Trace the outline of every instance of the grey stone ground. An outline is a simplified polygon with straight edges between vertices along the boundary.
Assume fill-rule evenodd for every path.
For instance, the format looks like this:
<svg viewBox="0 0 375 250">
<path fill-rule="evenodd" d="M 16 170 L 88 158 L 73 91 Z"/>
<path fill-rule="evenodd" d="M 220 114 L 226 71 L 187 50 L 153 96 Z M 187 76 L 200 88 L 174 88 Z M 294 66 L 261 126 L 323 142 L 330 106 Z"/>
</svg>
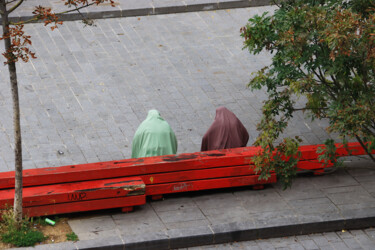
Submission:
<svg viewBox="0 0 375 250">
<path fill-rule="evenodd" d="M 80 20 L 83 18 L 109 18 L 118 17 L 141 16 L 156 15 L 174 13 L 223 9 L 235 8 L 252 7 L 270 5 L 274 0 L 114 0 L 114 6 L 111 6 L 108 2 L 100 5 L 99 7 L 95 5 L 84 8 L 80 10 L 80 14 L 75 11 L 73 12 L 66 12 L 67 8 L 63 0 L 52 1 L 48 0 L 28 0 L 23 3 L 22 7 L 11 13 L 10 20 L 16 21 L 23 20 L 27 20 L 31 17 L 31 13 L 34 9 L 34 7 L 39 5 L 52 8 L 55 14 L 63 11 L 62 20 Z M 72 5 L 69 9 L 73 9 Z"/>
<path fill-rule="evenodd" d="M 272 11 L 274 7 L 260 7 L 217 11 L 98 20 L 95 27 L 84 27 L 80 22 L 67 22 L 56 31 L 52 31 L 40 24 L 30 24 L 24 28 L 32 36 L 33 48 L 39 58 L 26 64 L 20 63 L 18 69 L 20 85 L 24 155 L 24 168 L 55 166 L 130 158 L 131 142 L 135 130 L 151 108 L 157 108 L 175 131 L 179 144 L 178 153 L 199 151 L 202 136 L 213 121 L 216 108 L 223 105 L 232 110 L 246 126 L 250 134 L 249 146 L 257 136 L 256 125 L 260 118 L 260 109 L 265 96 L 264 91 L 252 92 L 246 87 L 252 72 L 265 66 L 270 60 L 270 56 L 264 53 L 254 56 L 243 50 L 239 30 L 246 22 L 249 17 L 267 10 Z M 11 103 L 7 67 L 0 67 L 0 75 L 5 83 L 0 88 L 0 140 L 6 142 L 0 145 L 0 171 L 13 170 Z M 310 144 L 319 143 L 329 135 L 319 125 L 325 125 L 324 121 L 310 122 L 298 114 L 288 130 L 288 135 L 301 135 Z M 65 154 L 59 155 L 57 150 L 62 150 Z"/>
<path fill-rule="evenodd" d="M 260 117 L 260 108 L 266 96 L 264 91 L 252 92 L 245 88 L 252 72 L 270 63 L 270 55 L 264 53 L 254 56 L 243 50 L 239 30 L 252 15 L 275 10 L 274 6 L 214 11 L 98 20 L 95 27 L 83 27 L 80 22 L 67 22 L 54 32 L 40 24 L 28 24 L 25 29 L 32 37 L 34 50 L 39 58 L 28 63 L 18 65 L 21 98 L 24 168 L 46 167 L 130 158 L 132 136 L 150 108 L 157 108 L 175 131 L 179 145 L 178 153 L 193 152 L 200 150 L 201 138 L 212 122 L 217 107 L 224 105 L 233 111 L 245 125 L 250 134 L 249 146 L 258 134 L 255 129 Z M 155 233 L 169 237 L 175 236 L 183 230 L 191 230 L 199 233 L 244 223 L 255 227 L 283 225 L 287 222 L 301 223 L 369 216 L 374 216 L 375 205 L 374 172 L 362 169 L 356 170 L 351 169 L 340 171 L 330 176 L 316 177 L 300 177 L 291 190 L 283 191 L 277 183 L 264 190 L 232 189 L 222 191 L 182 194 L 168 197 L 163 201 L 150 202 L 139 208 L 134 213 L 124 214 L 114 211 L 83 214 L 70 220 L 71 227 L 82 241 L 98 240 L 116 237 L 124 241 Z M 13 170 L 11 103 L 7 67 L 0 67 L 0 76 L 3 83 L 0 88 L 0 172 Z M 319 144 L 330 136 L 324 131 L 325 121 L 311 122 L 298 113 L 285 134 L 301 136 L 306 144 Z M 354 242 L 363 240 L 364 244 L 375 244 L 360 234 L 365 231 L 353 231 Z M 307 249 L 314 245 L 309 240 L 312 236 L 300 236 L 297 242 Z M 276 240 L 249 242 L 265 248 Z M 347 165 L 363 166 L 369 163 L 365 159 Z M 365 235 L 373 235 L 371 230 L 367 230 Z M 57 150 L 62 150 L 65 154 L 59 155 Z M 330 233 L 333 238 L 338 237 L 336 233 Z M 342 245 L 343 238 L 335 247 Z"/>
</svg>

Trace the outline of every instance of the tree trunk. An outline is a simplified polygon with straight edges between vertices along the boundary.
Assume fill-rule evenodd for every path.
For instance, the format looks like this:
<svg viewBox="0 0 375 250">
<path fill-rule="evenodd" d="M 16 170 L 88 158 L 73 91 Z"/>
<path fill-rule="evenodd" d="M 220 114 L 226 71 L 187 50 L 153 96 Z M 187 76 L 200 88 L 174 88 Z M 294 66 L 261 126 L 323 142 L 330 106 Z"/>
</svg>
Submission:
<svg viewBox="0 0 375 250">
<path fill-rule="evenodd" d="M 22 181 L 22 143 L 21 139 L 20 116 L 19 98 L 18 91 L 18 86 L 16 68 L 15 62 L 9 62 L 8 64 L 13 104 L 13 116 L 14 136 L 15 170 L 15 186 L 14 209 L 14 214 L 17 227 L 20 227 L 22 219 L 22 191 L 23 186 Z M 6 8 L 6 4 L 5 0 L 0 0 L 0 9 L 2 18 L 3 36 L 5 36 L 9 31 L 9 27 L 8 14 Z M 4 39 L 6 53 L 9 49 L 11 44 L 11 40 L 9 37 Z"/>
</svg>

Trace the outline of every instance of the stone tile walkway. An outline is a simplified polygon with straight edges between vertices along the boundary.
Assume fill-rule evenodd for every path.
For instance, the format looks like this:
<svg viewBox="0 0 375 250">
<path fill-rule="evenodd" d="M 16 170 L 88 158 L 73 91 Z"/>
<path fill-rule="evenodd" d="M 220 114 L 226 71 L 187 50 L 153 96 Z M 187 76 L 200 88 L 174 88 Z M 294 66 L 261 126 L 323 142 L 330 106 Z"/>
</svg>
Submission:
<svg viewBox="0 0 375 250">
<path fill-rule="evenodd" d="M 263 53 L 254 56 L 243 50 L 239 30 L 252 15 L 275 10 L 274 6 L 228 10 L 97 20 L 96 27 L 85 27 L 79 22 L 67 22 L 54 32 L 40 24 L 29 24 L 25 28 L 32 38 L 34 51 L 39 58 L 26 64 L 18 64 L 18 78 L 20 83 L 21 121 L 22 126 L 24 169 L 47 167 L 130 158 L 131 143 L 135 130 L 146 116 L 149 109 L 158 109 L 174 130 L 178 139 L 178 153 L 199 151 L 202 136 L 213 121 L 216 107 L 225 106 L 234 112 L 246 126 L 250 135 L 249 146 L 257 136 L 256 125 L 260 119 L 260 108 L 266 96 L 264 91 L 251 92 L 246 86 L 252 73 L 270 63 L 270 55 Z M 0 138 L 4 143 L 0 145 L 0 171 L 12 171 L 14 164 L 12 149 L 13 137 L 11 114 L 12 110 L 9 85 L 3 84 L 0 88 Z M 311 122 L 300 113 L 296 115 L 286 134 L 301 136 L 306 144 L 316 144 L 329 137 L 322 126 L 326 125 L 326 121 Z M 0 67 L 0 79 L 8 79 L 7 67 Z"/>
<path fill-rule="evenodd" d="M 71 21 L 86 18 L 98 19 L 120 17 L 157 15 L 164 14 L 187 12 L 205 11 L 212 10 L 249 7 L 255 7 L 268 5 L 272 4 L 272 0 L 114 0 L 115 6 L 111 6 L 109 3 L 105 3 L 98 6 L 94 5 L 80 10 L 80 14 L 75 11 L 62 14 L 61 16 L 61 20 L 67 20 Z M 63 0 L 52 1 L 46 0 L 29 0 L 24 2 L 22 7 L 11 13 L 10 20 L 15 21 L 30 19 L 34 7 L 40 5 L 46 7 L 50 7 L 55 13 L 64 12 L 68 9 Z"/>
<path fill-rule="evenodd" d="M 212 245 L 187 248 L 190 250 L 217 250 L 221 249 L 226 250 L 237 250 L 241 249 L 252 250 L 275 250 L 273 249 L 282 250 L 288 250 L 292 249 L 294 250 L 317 249 L 327 250 L 362 249 L 366 249 L 370 250 L 374 249 L 375 243 L 375 229 L 368 229 L 364 230 L 352 230 L 348 231 L 344 230 L 335 232 L 323 233 L 307 235 L 284 237 L 269 239 L 260 239 L 253 241 L 249 241 Z"/>
</svg>

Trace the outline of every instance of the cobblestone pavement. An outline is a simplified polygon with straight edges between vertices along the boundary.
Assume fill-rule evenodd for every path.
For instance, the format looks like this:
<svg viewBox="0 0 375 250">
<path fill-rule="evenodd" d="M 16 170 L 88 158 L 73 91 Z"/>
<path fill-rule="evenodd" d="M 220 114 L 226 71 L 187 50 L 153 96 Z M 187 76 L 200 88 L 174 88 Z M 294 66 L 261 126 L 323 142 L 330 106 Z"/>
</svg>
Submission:
<svg viewBox="0 0 375 250">
<path fill-rule="evenodd" d="M 270 55 L 263 53 L 253 56 L 243 49 L 239 30 L 251 16 L 271 10 L 275 7 L 260 7 L 218 11 L 98 20 L 95 27 L 85 27 L 79 22 L 66 22 L 57 30 L 53 32 L 41 24 L 28 24 L 25 29 L 32 36 L 33 50 L 37 53 L 38 59 L 18 64 L 18 75 L 20 87 L 21 119 L 22 128 L 24 168 L 47 167 L 130 158 L 133 135 L 140 122 L 145 119 L 148 109 L 157 108 L 174 130 L 178 139 L 178 153 L 199 151 L 202 136 L 213 121 L 216 108 L 222 105 L 233 111 L 245 125 L 250 135 L 249 146 L 257 136 L 256 125 L 259 120 L 262 102 L 266 97 L 264 91 L 251 92 L 246 86 L 252 72 L 270 63 Z M 0 67 L 0 76 L 6 84 L 0 85 L 0 140 L 5 143 L 0 144 L 0 171 L 12 170 L 14 165 L 12 146 L 13 142 L 11 97 L 6 67 Z M 309 144 L 321 143 L 328 135 L 320 125 L 326 125 L 325 121 L 310 122 L 304 119 L 302 113 L 297 115 L 287 131 L 288 135 L 299 135 Z M 58 149 L 64 153 L 58 155 Z"/>
<path fill-rule="evenodd" d="M 211 10 L 235 8 L 252 7 L 270 5 L 273 0 L 114 0 L 114 6 L 111 6 L 108 2 L 97 6 L 95 5 L 84 8 L 80 10 L 80 14 L 75 11 L 73 12 L 66 12 L 69 8 L 71 11 L 73 6 L 64 5 L 66 1 L 62 0 L 53 1 L 47 0 L 29 0 L 23 2 L 22 6 L 10 14 L 10 19 L 16 21 L 29 19 L 34 8 L 39 5 L 46 7 L 50 7 L 55 13 L 63 12 L 60 16 L 60 20 L 80 20 L 83 18 L 93 18 L 97 19 L 118 17 L 141 16 L 158 15 L 163 14 Z"/>
<path fill-rule="evenodd" d="M 293 250 L 316 249 L 328 250 L 365 249 L 371 250 L 375 248 L 375 229 L 370 228 L 365 230 L 358 230 L 333 232 L 298 236 L 287 237 L 268 239 L 262 239 L 254 241 L 247 241 L 216 245 L 204 246 L 188 248 L 190 250 L 208 250 L 210 249 L 217 250 L 221 249 L 226 250 L 232 249 L 237 250 L 241 249 L 246 250 L 287 250 L 291 249 Z"/>
</svg>

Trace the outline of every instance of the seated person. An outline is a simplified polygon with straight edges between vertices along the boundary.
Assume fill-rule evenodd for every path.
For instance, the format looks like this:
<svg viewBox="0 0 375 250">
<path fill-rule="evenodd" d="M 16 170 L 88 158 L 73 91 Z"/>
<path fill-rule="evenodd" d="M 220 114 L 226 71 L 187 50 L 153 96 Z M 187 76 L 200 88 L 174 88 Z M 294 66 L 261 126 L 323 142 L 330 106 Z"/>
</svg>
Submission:
<svg viewBox="0 0 375 250">
<path fill-rule="evenodd" d="M 176 137 L 173 131 L 167 122 L 162 118 L 157 110 L 150 110 L 146 119 L 141 123 L 136 132 L 132 144 L 132 158 L 146 157 L 155 156 L 165 155 L 176 154 L 177 150 L 177 142 Z"/>
<path fill-rule="evenodd" d="M 238 118 L 230 111 L 224 107 L 220 107 L 216 109 L 216 116 L 214 121 L 208 130 L 203 137 L 201 147 L 201 151 L 206 151 L 211 150 L 232 148 L 241 147 L 246 147 L 249 137 L 249 135 L 246 129 Z"/>
</svg>

